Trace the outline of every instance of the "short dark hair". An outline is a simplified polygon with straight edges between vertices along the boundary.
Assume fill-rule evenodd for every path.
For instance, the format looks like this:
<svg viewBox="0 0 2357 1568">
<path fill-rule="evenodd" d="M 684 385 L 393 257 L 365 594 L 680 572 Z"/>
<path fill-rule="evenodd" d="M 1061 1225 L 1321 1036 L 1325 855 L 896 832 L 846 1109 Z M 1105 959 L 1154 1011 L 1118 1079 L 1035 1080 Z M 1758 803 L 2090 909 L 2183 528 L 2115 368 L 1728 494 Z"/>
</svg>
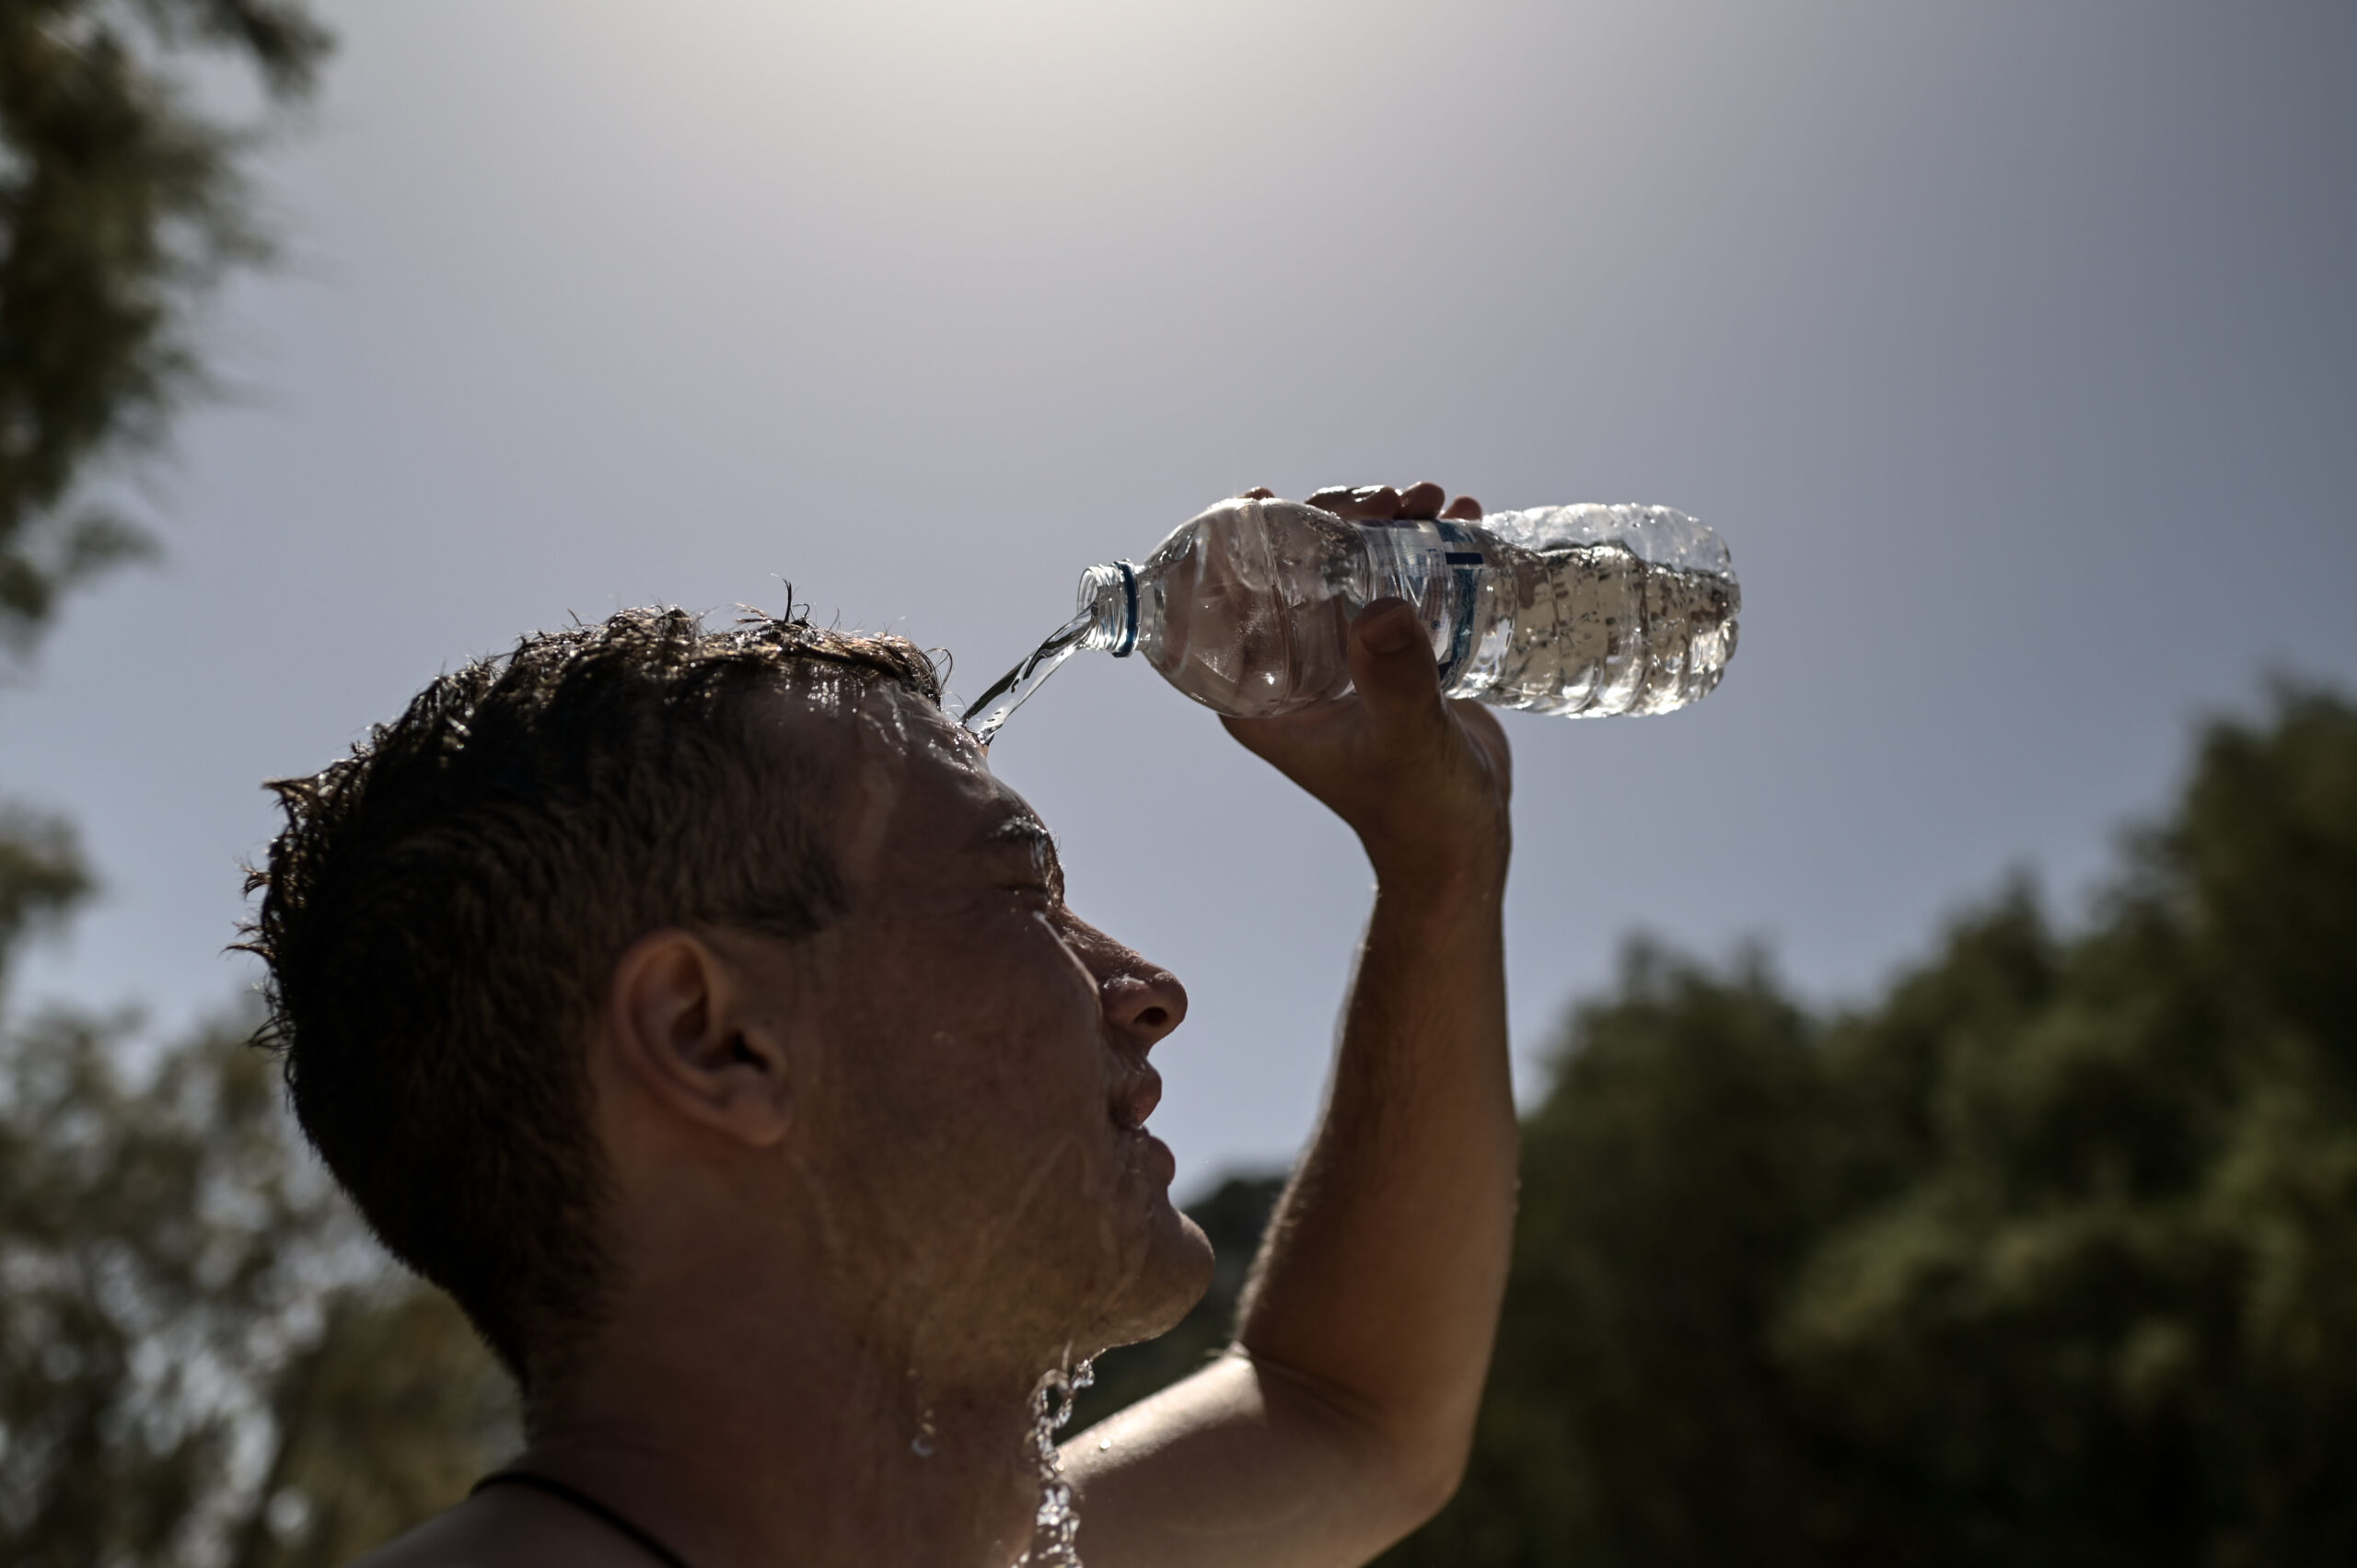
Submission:
<svg viewBox="0 0 2357 1568">
<path fill-rule="evenodd" d="M 907 640 L 821 630 L 803 619 L 749 618 L 721 633 L 674 609 L 626 610 L 600 622 L 526 637 L 506 656 L 475 660 L 431 683 L 402 714 L 317 775 L 272 782 L 285 820 L 247 890 L 263 893 L 245 945 L 266 961 L 269 1018 L 258 1039 L 279 1051 L 296 1119 L 375 1231 L 396 1256 L 450 1293 L 528 1393 L 595 1320 L 611 1276 L 598 1225 L 609 1174 L 591 1123 L 586 1042 L 610 968 L 630 943 L 654 928 L 702 924 L 799 939 L 840 916 L 846 896 L 829 842 L 830 780 L 822 755 L 749 731 L 749 695 L 790 690 L 795 673 L 828 666 L 940 702 L 939 678 Z"/>
</svg>

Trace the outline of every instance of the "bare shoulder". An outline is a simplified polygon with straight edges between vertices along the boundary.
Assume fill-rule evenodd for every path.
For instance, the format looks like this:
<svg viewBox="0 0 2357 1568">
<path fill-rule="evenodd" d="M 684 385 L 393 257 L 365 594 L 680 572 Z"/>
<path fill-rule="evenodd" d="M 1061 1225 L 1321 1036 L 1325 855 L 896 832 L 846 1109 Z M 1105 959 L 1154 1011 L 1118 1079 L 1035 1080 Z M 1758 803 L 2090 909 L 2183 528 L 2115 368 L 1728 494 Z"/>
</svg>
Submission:
<svg viewBox="0 0 2357 1568">
<path fill-rule="evenodd" d="M 557 1561 L 583 1568 L 645 1568 L 645 1559 L 633 1545 L 594 1518 L 586 1517 L 557 1500 L 520 1489 L 495 1488 L 468 1500 L 352 1563 L 349 1568 L 524 1568 Z"/>
</svg>

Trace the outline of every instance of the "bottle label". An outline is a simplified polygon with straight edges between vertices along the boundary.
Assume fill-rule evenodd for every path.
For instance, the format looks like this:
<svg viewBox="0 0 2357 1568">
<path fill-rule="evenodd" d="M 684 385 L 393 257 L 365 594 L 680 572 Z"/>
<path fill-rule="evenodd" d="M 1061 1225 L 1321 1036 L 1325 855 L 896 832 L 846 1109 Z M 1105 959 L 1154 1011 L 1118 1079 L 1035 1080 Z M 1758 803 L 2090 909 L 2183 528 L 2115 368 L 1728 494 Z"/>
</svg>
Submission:
<svg viewBox="0 0 2357 1568">
<path fill-rule="evenodd" d="M 1474 647 L 1476 614 L 1480 581 L 1487 562 L 1471 529 L 1451 520 L 1438 520 L 1435 525 L 1446 547 L 1441 558 L 1448 572 L 1452 631 L 1450 649 L 1441 662 L 1440 678 L 1444 691 L 1453 685 L 1469 662 Z"/>
</svg>

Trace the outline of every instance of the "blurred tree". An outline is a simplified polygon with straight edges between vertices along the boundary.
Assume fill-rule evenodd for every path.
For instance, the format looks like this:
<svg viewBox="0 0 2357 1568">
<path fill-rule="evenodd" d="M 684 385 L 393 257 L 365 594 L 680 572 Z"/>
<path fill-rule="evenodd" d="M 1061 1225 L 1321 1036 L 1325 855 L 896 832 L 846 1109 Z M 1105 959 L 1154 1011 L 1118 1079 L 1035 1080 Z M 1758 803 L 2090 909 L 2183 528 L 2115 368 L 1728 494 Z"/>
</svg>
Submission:
<svg viewBox="0 0 2357 1568">
<path fill-rule="evenodd" d="M 1934 1028 L 1940 1046 L 1911 1097 L 1932 1135 L 1928 1159 L 1828 1237 L 1774 1329 L 1781 1357 L 1825 1428 L 1877 1464 L 1881 1485 L 1851 1500 L 1858 1528 L 1925 1562 L 2287 1563 L 2357 1561 L 2357 1507 L 2340 1469 L 2357 1439 L 2357 710 L 2317 692 L 2284 692 L 2270 727 L 2215 726 L 2174 819 L 2140 841 L 2105 916 L 2080 939 L 2016 966 L 2017 1016 L 2003 1025 L 1953 1004 Z M 1845 1077 L 1891 1050 L 1887 1016 L 1857 1020 L 1833 1055 Z M 1943 1533 L 1922 1534 L 1921 1508 L 1936 1509 Z"/>
<path fill-rule="evenodd" d="M 288 104 L 308 94 L 329 39 L 300 0 L 10 0 L 0 7 L 0 645 L 23 654 L 50 620 L 61 591 L 148 547 L 142 530 L 82 494 L 92 463 L 156 439 L 179 398 L 201 379 L 186 332 L 192 307 L 226 268 L 266 253 L 238 162 L 251 135 L 195 108 L 190 91 L 163 68 L 166 55 L 195 45 L 250 64 L 271 99 Z"/>
<path fill-rule="evenodd" d="M 34 1568 L 197 1563 L 285 1568 L 344 1561 L 450 1502 L 515 1440 L 509 1392 L 454 1307 L 389 1270 L 296 1137 L 280 1105 L 273 1065 L 228 1025 L 163 1051 L 133 1051 L 131 1022 L 52 1013 L 26 1022 L 6 1012 L 8 970 L 28 940 L 64 923 L 91 885 L 68 825 L 55 818 L 0 807 L 0 1562 Z M 197 50 L 243 62 L 278 106 L 305 98 L 328 41 L 300 0 L 7 0 L 0 6 L 0 655 L 22 658 L 52 621 L 61 593 L 147 547 L 145 534 L 90 498 L 93 468 L 157 439 L 176 403 L 203 382 L 188 334 L 193 308 L 227 268 L 266 254 L 238 166 L 252 134 L 203 111 L 166 63 Z"/>
<path fill-rule="evenodd" d="M 452 1501 L 515 1440 L 505 1387 L 454 1307 L 390 1272 L 295 1133 L 282 1108 L 273 1062 L 245 1045 L 248 1027 L 228 1025 L 166 1052 L 149 1074 L 125 1072 L 122 1025 L 51 1015 L 10 1032 L 0 1049 L 0 1561 L 32 1568 L 221 1562 L 260 1568 L 341 1562 Z"/>
<path fill-rule="evenodd" d="M 1550 1096 L 1529 1122 L 1516 1262 L 1474 1462 L 1460 1498 L 1387 1562 L 1457 1565 L 2323 1563 L 2357 1561 L 2357 1499 L 2340 1472 L 2357 1435 L 2357 708 L 2319 692 L 2285 691 L 2268 726 L 2214 726 L 2174 818 L 2133 842 L 2119 886 L 2086 931 L 2058 939 L 2020 888 L 1952 929 L 1939 951 L 1871 1009 L 1819 1023 L 1784 999 L 1755 962 L 1724 976 L 1639 948 L 1615 996 L 1575 1016 Z"/>
<path fill-rule="evenodd" d="M 1625 957 L 1618 995 L 1575 1012 L 1551 1094 L 1526 1123 L 1521 1207 L 1510 1288 L 1474 1457 L 1460 1498 L 1393 1556 L 1398 1562 L 1460 1564 L 1715 1563 L 1806 1561 L 1801 1516 L 1811 1489 L 1808 1443 L 1762 1330 L 1805 1260 L 1837 1178 L 1828 1149 L 1831 1127 L 1817 1027 L 1777 991 L 1757 958 L 1724 979 L 1639 943 Z"/>
<path fill-rule="evenodd" d="M 27 940 L 60 926 L 74 906 L 89 892 L 90 881 L 70 826 L 62 819 L 0 806 L 0 998 L 5 998 L 9 962 Z"/>
</svg>

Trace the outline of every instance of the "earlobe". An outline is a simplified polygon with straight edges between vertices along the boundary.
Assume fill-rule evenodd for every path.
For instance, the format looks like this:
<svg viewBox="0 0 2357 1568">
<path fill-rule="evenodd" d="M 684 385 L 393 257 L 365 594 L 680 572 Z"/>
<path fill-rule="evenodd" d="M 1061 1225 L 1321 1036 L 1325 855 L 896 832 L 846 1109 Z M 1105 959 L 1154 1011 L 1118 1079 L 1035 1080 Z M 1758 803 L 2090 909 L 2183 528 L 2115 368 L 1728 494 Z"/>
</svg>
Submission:
<svg viewBox="0 0 2357 1568">
<path fill-rule="evenodd" d="M 775 1010 L 762 1005 L 761 980 L 696 933 L 666 929 L 642 937 L 624 952 L 612 971 L 605 1032 L 625 1076 L 642 1092 L 669 1111 L 749 1145 L 768 1145 L 784 1135 L 790 1105 L 784 1043 L 771 1022 Z"/>
</svg>

